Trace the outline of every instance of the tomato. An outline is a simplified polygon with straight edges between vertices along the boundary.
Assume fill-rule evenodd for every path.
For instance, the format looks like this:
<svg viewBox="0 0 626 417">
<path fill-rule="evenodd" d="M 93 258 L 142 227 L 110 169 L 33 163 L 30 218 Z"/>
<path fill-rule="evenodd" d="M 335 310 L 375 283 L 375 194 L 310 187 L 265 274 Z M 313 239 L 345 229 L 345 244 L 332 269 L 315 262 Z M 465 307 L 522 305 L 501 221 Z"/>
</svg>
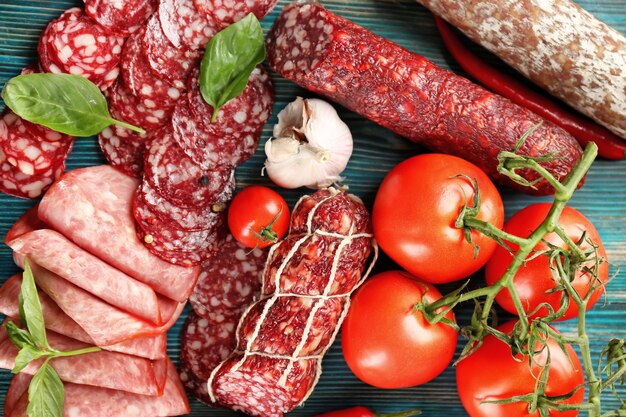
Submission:
<svg viewBox="0 0 626 417">
<path fill-rule="evenodd" d="M 439 299 L 441 295 L 435 287 L 430 284 L 419 281 L 405 272 L 389 271 L 378 275 L 367 281 L 355 295 L 342 329 L 342 343 L 344 356 L 349 367 L 356 376 L 366 383 L 381 388 L 402 388 L 422 384 L 435 378 L 448 366 L 454 355 L 458 334 L 454 328 L 445 323 L 430 324 L 419 311 L 414 311 L 414 305 L 424 298 L 431 303 Z M 454 314 L 449 312 L 445 318 L 455 322 Z"/>
<path fill-rule="evenodd" d="M 290 218 L 290 214 L 288 206 L 284 199 L 272 189 L 262 186 L 251 186 L 244 189 L 237 194 L 231 203 L 228 214 L 228 223 L 230 231 L 236 240 L 243 245 L 250 248 L 263 248 L 271 245 L 284 237 L 288 229 Z"/>
<path fill-rule="evenodd" d="M 463 230 L 454 226 L 465 201 L 470 207 L 475 193 L 470 179 L 476 179 L 481 198 L 480 210 L 477 217 L 501 228 L 504 221 L 504 212 L 501 198 L 493 183 L 479 167 L 457 157 L 439 154 L 424 154 L 409 159 L 394 167 L 383 181 L 378 192 L 373 209 L 373 226 L 375 236 L 381 248 L 396 262 L 413 275 L 431 283 L 445 283 L 465 278 L 480 269 L 491 256 L 497 245 L 495 241 L 476 231 L 472 231 L 470 240 L 479 247 L 478 256 L 474 257 L 474 246 L 466 241 Z"/>
<path fill-rule="evenodd" d="M 526 312 L 530 313 L 536 310 L 541 303 L 547 303 L 556 311 L 560 306 L 563 293 L 559 291 L 551 292 L 556 285 L 549 267 L 549 260 L 547 256 L 539 256 L 527 261 L 519 270 L 514 279 L 515 287 L 520 296 Z M 597 256 L 606 260 L 606 251 L 599 235 L 592 223 L 580 212 L 570 207 L 565 207 L 559 222 L 573 242 L 577 242 L 586 230 L 586 238 L 594 242 L 598 247 Z M 547 216 L 551 206 L 548 202 L 529 206 L 515 214 L 506 224 L 504 230 L 509 233 L 522 237 L 528 237 L 541 223 Z M 486 268 L 486 281 L 490 285 L 496 282 L 504 273 L 512 261 L 513 255 L 503 247 L 499 247 L 489 261 Z M 593 284 L 598 284 L 589 273 L 583 270 L 582 265 L 576 272 L 572 286 L 580 294 L 584 296 L 588 293 Z M 498 294 L 496 300 L 500 306 L 511 313 L 516 314 L 516 310 L 509 291 L 505 289 Z M 609 271 L 608 262 L 603 262 L 598 269 L 598 279 L 604 283 L 608 280 Z M 572 300 L 562 320 L 577 317 L 578 307 Z M 565 244 L 554 232 L 544 238 L 555 246 L 566 248 Z M 604 286 L 594 292 L 587 306 L 589 310 L 603 294 Z M 548 308 L 542 307 L 532 316 L 540 317 L 548 314 Z M 547 249 L 546 243 L 541 243 L 534 248 L 539 251 Z M 590 244 L 586 242 L 580 247 L 584 250 L 590 248 Z M 589 267 L 594 266 L 594 261 L 589 261 L 584 264 Z M 514 251 L 518 249 L 517 245 L 509 244 L 510 248 Z"/>
<path fill-rule="evenodd" d="M 483 401 L 495 401 L 534 392 L 537 381 L 549 353 L 551 362 L 545 394 L 549 396 L 556 396 L 568 394 L 584 383 L 584 376 L 579 359 L 571 346 L 566 344 L 567 355 L 553 339 L 547 338 L 547 348 L 535 356 L 533 365 L 529 367 L 528 357 L 520 354 L 513 357 L 509 346 L 490 334 L 484 340 L 480 348 L 457 365 L 457 387 L 460 398 L 466 410 L 471 417 L 540 417 L 539 412 L 528 413 L 528 403 L 520 402 L 505 404 L 488 404 Z M 579 404 L 584 400 L 584 389 L 578 389 L 572 397 L 562 403 Z M 553 410 L 548 413 L 552 417 L 575 417 L 579 411 L 558 412 Z M 498 330 L 510 334 L 515 322 L 503 324 Z M 538 342 L 535 350 L 543 348 Z"/>
</svg>

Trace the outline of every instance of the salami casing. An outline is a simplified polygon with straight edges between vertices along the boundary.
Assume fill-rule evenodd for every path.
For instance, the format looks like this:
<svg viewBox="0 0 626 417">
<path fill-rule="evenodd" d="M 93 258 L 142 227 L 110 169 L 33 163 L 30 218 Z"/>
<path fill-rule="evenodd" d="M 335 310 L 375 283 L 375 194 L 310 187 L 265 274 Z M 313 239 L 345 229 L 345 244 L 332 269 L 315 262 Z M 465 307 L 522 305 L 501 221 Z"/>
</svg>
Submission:
<svg viewBox="0 0 626 417">
<path fill-rule="evenodd" d="M 321 94 L 398 133 L 437 152 L 455 154 L 476 164 L 497 181 L 534 194 L 550 194 L 555 191 L 544 179 L 534 188 L 524 187 L 497 173 L 497 154 L 501 151 L 511 151 L 520 137 L 542 120 L 539 116 L 454 74 L 435 65 L 426 59 L 327 10 L 317 2 L 300 1 L 287 6 L 276 21 L 268 37 L 268 59 L 274 70 L 283 76 L 314 92 Z M 580 158 L 582 150 L 573 137 L 552 123 L 544 122 L 524 143 L 518 153 L 535 157 L 558 153 L 559 158 L 543 164 L 557 179 L 563 179 Z M 527 170 L 518 172 L 531 181 L 540 178 L 535 172 Z"/>
<path fill-rule="evenodd" d="M 208 382 L 209 398 L 219 404 L 254 416 L 279 417 L 292 410 L 306 400 L 316 384 L 321 372 L 321 360 L 336 336 L 348 308 L 350 295 L 366 277 L 373 266 L 373 261 L 366 272 L 367 262 L 372 252 L 377 253 L 367 209 L 358 198 L 332 188 L 318 191 L 315 195 L 303 197 L 294 208 L 289 235 L 285 240 L 271 247 L 263 276 L 263 297 L 245 312 L 239 324 L 237 336 L 238 349 L 212 372 Z"/>
</svg>

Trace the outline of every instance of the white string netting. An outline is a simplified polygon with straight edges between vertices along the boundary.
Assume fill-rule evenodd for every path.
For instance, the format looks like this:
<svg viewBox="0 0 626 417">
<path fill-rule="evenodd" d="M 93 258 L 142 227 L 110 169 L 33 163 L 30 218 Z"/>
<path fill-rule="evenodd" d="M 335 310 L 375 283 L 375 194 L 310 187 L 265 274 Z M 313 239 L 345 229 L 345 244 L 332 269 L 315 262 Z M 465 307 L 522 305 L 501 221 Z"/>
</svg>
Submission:
<svg viewBox="0 0 626 417">
<path fill-rule="evenodd" d="M 238 349 L 233 352 L 230 357 L 218 365 L 212 372 L 207 382 L 209 395 L 212 402 L 217 402 L 213 385 L 214 380 L 218 372 L 229 359 L 238 356 L 242 357 L 231 369 L 235 373 L 245 362 L 248 357 L 256 356 L 276 360 L 286 361 L 287 365 L 283 371 L 277 385 L 286 388 L 287 379 L 297 361 L 316 360 L 315 378 L 308 391 L 298 405 L 302 404 L 310 397 L 322 374 L 322 359 L 336 338 L 350 307 L 350 298 L 352 294 L 370 275 L 378 256 L 378 247 L 371 233 L 354 233 L 355 224 L 354 220 L 347 235 L 319 230 L 313 230 L 312 224 L 317 210 L 325 203 L 338 195 L 340 191 L 329 187 L 330 195 L 316 203 L 311 209 L 307 218 L 307 232 L 300 237 L 293 245 L 287 255 L 271 278 L 274 282 L 274 293 L 262 295 L 261 299 L 249 306 L 240 319 L 236 333 L 237 341 L 237 346 L 240 346 L 240 329 L 250 311 L 258 304 L 265 302 L 264 308 L 256 323 L 253 333 L 248 340 L 244 352 Z M 287 292 L 281 292 L 281 275 L 299 249 L 304 244 L 316 236 L 320 236 L 338 239 L 339 243 L 336 248 L 328 281 L 321 295 L 306 295 Z M 254 344 L 258 338 L 262 327 L 272 306 L 282 297 L 291 297 L 312 299 L 317 300 L 311 309 L 301 337 L 298 344 L 291 355 L 270 354 L 263 352 L 253 351 Z M 372 251 L 370 263 L 361 278 L 348 292 L 339 294 L 330 294 L 336 279 L 342 253 L 355 239 L 370 238 Z M 330 299 L 345 299 L 344 306 L 326 346 L 316 355 L 301 356 L 300 354 L 305 347 L 310 335 L 315 317 L 320 308 Z M 286 240 L 272 246 L 268 255 L 263 276 L 262 288 L 265 288 L 267 272 L 272 262 L 274 253 Z M 301 198 L 293 209 L 294 214 L 301 203 L 310 196 L 306 196 Z M 289 238 L 298 237 L 291 234 L 291 229 Z"/>
</svg>

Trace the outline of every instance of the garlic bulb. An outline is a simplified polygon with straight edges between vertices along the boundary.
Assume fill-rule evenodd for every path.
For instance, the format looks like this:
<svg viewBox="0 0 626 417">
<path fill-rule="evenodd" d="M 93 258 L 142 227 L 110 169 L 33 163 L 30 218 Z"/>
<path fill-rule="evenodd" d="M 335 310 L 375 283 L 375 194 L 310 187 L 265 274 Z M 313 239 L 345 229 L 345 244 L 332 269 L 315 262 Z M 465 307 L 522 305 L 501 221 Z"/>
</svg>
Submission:
<svg viewBox="0 0 626 417">
<path fill-rule="evenodd" d="M 274 126 L 273 137 L 265 143 L 265 151 L 267 158 L 265 169 L 273 182 L 284 188 L 296 188 L 304 186 L 311 188 L 323 188 L 341 180 L 340 175 L 346 167 L 353 150 L 352 136 L 348 127 L 339 117 L 335 109 L 327 102 L 317 99 L 303 99 L 299 97 L 278 114 L 278 124 Z"/>
</svg>

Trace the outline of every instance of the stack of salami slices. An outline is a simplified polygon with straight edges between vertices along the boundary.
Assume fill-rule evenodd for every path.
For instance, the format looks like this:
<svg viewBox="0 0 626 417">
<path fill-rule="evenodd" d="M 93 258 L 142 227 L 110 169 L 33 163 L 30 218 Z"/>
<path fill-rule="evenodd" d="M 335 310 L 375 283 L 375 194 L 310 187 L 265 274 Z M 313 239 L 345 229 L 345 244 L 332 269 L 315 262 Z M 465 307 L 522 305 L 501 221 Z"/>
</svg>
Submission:
<svg viewBox="0 0 626 417">
<path fill-rule="evenodd" d="M 66 406 L 81 411 L 72 413 L 77 416 L 108 416 L 148 415 L 173 416 L 188 412 L 189 408 L 181 381 L 166 352 L 166 332 L 178 319 L 199 275 L 199 268 L 186 268 L 170 264 L 152 255 L 136 237 L 131 209 L 139 181 L 105 165 L 74 170 L 65 174 L 49 190 L 41 202 L 22 217 L 9 232 L 4 242 L 13 249 L 15 262 L 23 268 L 28 259 L 36 282 L 51 346 L 61 350 L 71 350 L 93 345 L 103 348 L 99 352 L 57 359 L 51 362 L 66 387 Z M 13 321 L 18 322 L 19 313 L 18 296 L 23 275 L 18 274 L 8 279 L 0 289 L 0 311 Z M 16 399 L 10 416 L 24 416 L 29 395 L 23 386 L 41 365 L 42 360 L 31 363 L 11 386 L 8 396 Z M 2 327 L 0 331 L 0 367 L 9 369 L 13 367 L 18 352 Z M 97 409 L 89 408 L 98 403 Z"/>
</svg>

